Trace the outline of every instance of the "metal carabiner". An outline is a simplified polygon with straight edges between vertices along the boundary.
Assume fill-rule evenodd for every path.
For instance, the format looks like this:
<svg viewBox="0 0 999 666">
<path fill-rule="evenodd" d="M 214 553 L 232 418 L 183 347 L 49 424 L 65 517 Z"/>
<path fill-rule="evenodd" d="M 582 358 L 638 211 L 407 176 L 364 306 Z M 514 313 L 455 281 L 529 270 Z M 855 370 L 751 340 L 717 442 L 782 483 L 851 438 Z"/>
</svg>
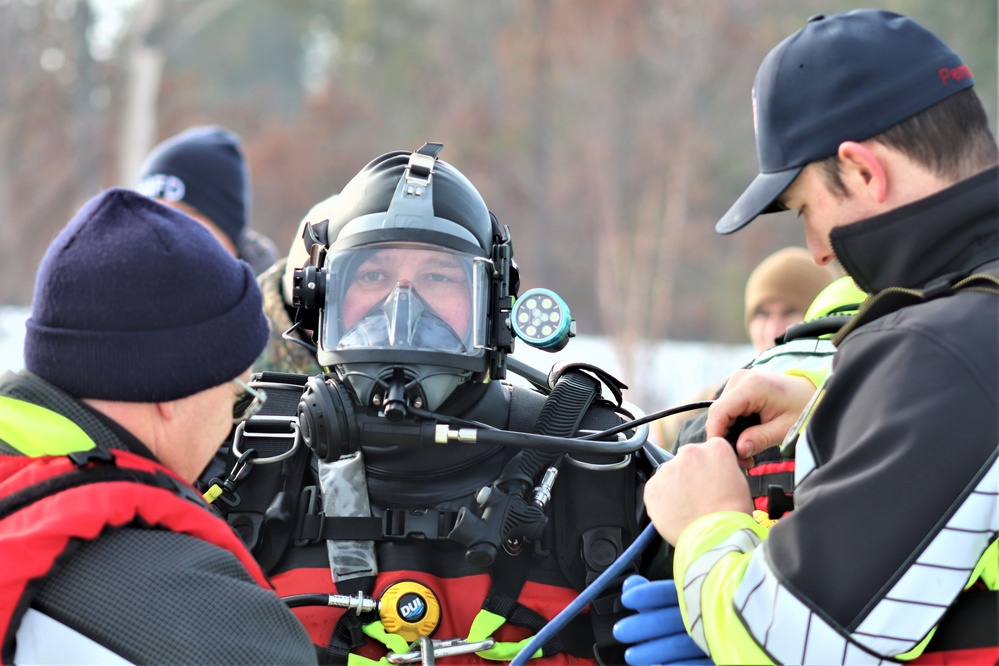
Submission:
<svg viewBox="0 0 999 666">
<path fill-rule="evenodd" d="M 445 640 L 431 640 L 427 637 L 421 637 L 419 643 L 415 642 L 410 645 L 410 651 L 405 653 L 389 653 L 385 659 L 391 664 L 407 664 L 419 662 L 425 665 L 434 664 L 436 659 L 451 656 L 466 654 L 491 649 L 495 644 L 494 638 L 488 638 L 481 641 L 470 642 L 466 639 L 456 638 Z"/>
</svg>

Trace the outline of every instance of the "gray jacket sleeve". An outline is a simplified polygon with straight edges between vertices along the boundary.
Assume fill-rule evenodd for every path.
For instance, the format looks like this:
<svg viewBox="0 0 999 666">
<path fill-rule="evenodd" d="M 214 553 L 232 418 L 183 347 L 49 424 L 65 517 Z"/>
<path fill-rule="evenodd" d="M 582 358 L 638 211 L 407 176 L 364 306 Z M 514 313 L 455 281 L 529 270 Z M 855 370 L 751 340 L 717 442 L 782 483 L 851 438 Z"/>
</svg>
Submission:
<svg viewBox="0 0 999 666">
<path fill-rule="evenodd" d="M 233 554 L 193 537 L 161 530 L 127 528 L 109 532 L 95 541 L 82 544 L 53 574 L 46 578 L 32 604 L 34 608 L 133 663 L 316 664 L 315 649 L 299 622 L 273 591 L 260 588 Z"/>
</svg>

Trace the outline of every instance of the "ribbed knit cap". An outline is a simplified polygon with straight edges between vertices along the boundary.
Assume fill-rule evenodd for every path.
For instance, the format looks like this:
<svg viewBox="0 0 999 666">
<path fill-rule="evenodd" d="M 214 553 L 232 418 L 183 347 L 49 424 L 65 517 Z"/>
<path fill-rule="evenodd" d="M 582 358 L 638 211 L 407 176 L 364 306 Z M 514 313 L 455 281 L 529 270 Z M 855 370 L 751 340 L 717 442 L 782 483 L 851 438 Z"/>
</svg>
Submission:
<svg viewBox="0 0 999 666">
<path fill-rule="evenodd" d="M 249 175 L 238 135 L 220 126 L 200 126 L 191 128 L 165 140 L 153 149 L 140 169 L 139 182 L 136 189 L 147 196 L 169 202 L 182 202 L 197 209 L 232 240 L 235 247 L 239 248 L 248 223 L 249 197 Z"/>
<path fill-rule="evenodd" d="M 808 250 L 801 247 L 789 247 L 778 251 L 765 258 L 753 271 L 747 281 L 745 291 L 745 324 L 748 332 L 749 323 L 759 306 L 768 301 L 781 301 L 792 305 L 803 314 L 807 311 L 814 298 L 829 284 L 839 276 L 832 268 L 815 264 Z"/>
<path fill-rule="evenodd" d="M 128 189 L 114 188 L 102 192 L 86 203 L 50 245 L 38 269 L 31 315 L 26 323 L 25 369 L 78 397 L 134 402 L 159 402 L 179 399 L 232 380 L 248 369 L 266 345 L 269 327 L 262 309 L 262 298 L 251 267 L 228 254 L 204 226 L 183 213 Z"/>
</svg>

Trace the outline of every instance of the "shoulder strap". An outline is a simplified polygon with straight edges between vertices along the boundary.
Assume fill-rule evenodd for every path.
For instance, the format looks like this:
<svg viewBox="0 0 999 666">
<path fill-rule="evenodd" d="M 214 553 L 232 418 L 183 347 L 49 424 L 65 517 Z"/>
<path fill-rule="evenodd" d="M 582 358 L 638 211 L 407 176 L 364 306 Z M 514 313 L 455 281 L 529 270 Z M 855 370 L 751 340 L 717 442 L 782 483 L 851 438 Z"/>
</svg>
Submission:
<svg viewBox="0 0 999 666">
<path fill-rule="evenodd" d="M 531 432 L 538 420 L 546 402 L 546 397 L 538 392 L 515 386 L 510 386 L 510 398 L 507 429 L 516 432 Z"/>
<path fill-rule="evenodd" d="M 999 279 L 989 274 L 981 273 L 968 276 L 958 273 L 943 276 L 932 282 L 923 290 L 910 289 L 898 287 L 891 287 L 869 297 L 861 306 L 857 313 L 832 339 L 833 344 L 837 346 L 856 328 L 900 309 L 950 295 L 959 291 L 969 291 L 999 294 Z"/>
<path fill-rule="evenodd" d="M 304 509 L 301 503 L 312 454 L 302 441 L 296 411 L 308 375 L 266 372 L 252 377 L 251 384 L 266 391 L 268 399 L 263 412 L 238 426 L 226 456 L 227 479 L 211 479 L 210 498 L 215 507 L 243 540 L 265 571 L 271 572 L 284 555 L 291 541 Z"/>
<path fill-rule="evenodd" d="M 532 431 L 539 434 L 567 437 L 575 436 L 585 415 L 600 393 L 602 383 L 611 386 L 613 395 L 619 396 L 620 386 L 608 382 L 601 373 L 595 376 L 592 366 L 581 364 L 565 364 L 552 371 L 550 378 L 553 388 L 540 411 Z M 489 613 L 510 623 L 537 632 L 548 620 L 518 602 L 534 553 L 530 551 L 515 559 L 501 554 L 492 568 L 492 587 L 483 605 L 482 612 Z M 492 492 L 515 489 L 517 485 L 532 485 L 546 468 L 559 466 L 561 455 L 525 449 L 512 458 L 495 484 Z M 578 656 L 591 656 L 593 647 L 592 631 L 598 630 L 595 624 L 586 631 L 564 632 L 554 637 L 542 647 L 543 657 L 567 651 Z M 492 649 L 499 659 L 511 646 L 499 645 Z M 501 540 L 509 535 L 501 534 Z"/>
</svg>

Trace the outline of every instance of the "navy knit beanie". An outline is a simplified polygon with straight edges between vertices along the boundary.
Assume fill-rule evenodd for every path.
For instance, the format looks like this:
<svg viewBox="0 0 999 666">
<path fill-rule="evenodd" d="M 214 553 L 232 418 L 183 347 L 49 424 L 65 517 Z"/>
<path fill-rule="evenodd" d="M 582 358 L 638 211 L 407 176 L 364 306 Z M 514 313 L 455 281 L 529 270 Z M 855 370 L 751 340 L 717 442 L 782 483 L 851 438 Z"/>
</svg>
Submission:
<svg viewBox="0 0 999 666">
<path fill-rule="evenodd" d="M 203 225 L 181 212 L 127 189 L 113 187 L 89 200 L 51 243 L 38 269 L 31 315 L 27 322 L 24 351 L 25 369 L 78 397 L 131 402 L 161 402 L 179 399 L 232 380 L 247 370 L 266 346 L 269 326 L 262 310 L 262 298 L 251 267 L 227 253 Z"/>
<path fill-rule="evenodd" d="M 229 237 L 238 249 L 247 226 L 249 203 L 248 174 L 238 135 L 220 126 L 201 126 L 191 128 L 164 141 L 154 148 L 141 167 L 137 190 L 150 197 L 168 202 L 182 202 L 198 210 Z"/>
</svg>

